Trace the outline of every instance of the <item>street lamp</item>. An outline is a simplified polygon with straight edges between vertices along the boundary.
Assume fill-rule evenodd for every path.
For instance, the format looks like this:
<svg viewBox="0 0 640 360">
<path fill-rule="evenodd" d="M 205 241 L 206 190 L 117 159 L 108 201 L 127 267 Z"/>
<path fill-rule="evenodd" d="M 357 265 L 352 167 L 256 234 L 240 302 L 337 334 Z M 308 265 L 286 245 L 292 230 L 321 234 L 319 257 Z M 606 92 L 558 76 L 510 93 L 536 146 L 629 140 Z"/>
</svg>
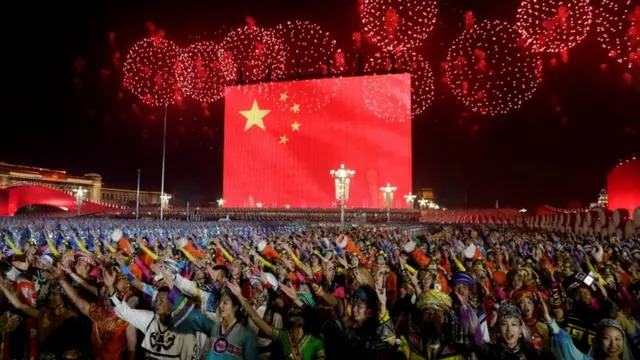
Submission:
<svg viewBox="0 0 640 360">
<path fill-rule="evenodd" d="M 75 192 L 77 211 L 78 209 L 78 216 L 82 215 L 81 214 L 81 211 L 84 198 L 87 193 L 87 190 L 81 187 L 77 187 L 79 188 L 73 189 L 74 194 Z"/>
<path fill-rule="evenodd" d="M 217 200 L 217 204 L 219 208 L 223 208 L 225 203 L 225 200 L 221 198 Z"/>
<path fill-rule="evenodd" d="M 417 197 L 417 196 L 410 193 L 404 196 L 407 206 L 408 209 L 413 209 L 414 207 L 414 202 Z"/>
<path fill-rule="evenodd" d="M 336 200 L 338 200 L 340 204 L 341 214 L 341 226 L 344 227 L 344 216 L 345 202 L 349 199 L 349 195 L 350 181 L 355 175 L 355 171 L 345 168 L 344 164 L 341 164 L 339 170 L 331 170 L 330 175 L 334 178 L 335 186 L 335 194 Z"/>
<path fill-rule="evenodd" d="M 429 201 L 423 198 L 423 199 L 418 200 L 419 205 L 421 212 L 428 205 Z"/>
<path fill-rule="evenodd" d="M 390 208 L 393 203 L 393 197 L 394 193 L 397 189 L 397 187 L 393 186 L 392 186 L 388 183 L 385 187 L 381 187 L 380 189 L 383 193 L 384 200 L 387 211 L 387 222 L 390 223 Z"/>
<path fill-rule="evenodd" d="M 263 203 L 261 202 L 257 202 L 256 205 L 257 208 L 261 208 L 263 207 Z"/>
<path fill-rule="evenodd" d="M 168 208 L 169 202 L 170 198 L 171 200 L 171 195 L 164 193 L 162 193 L 160 197 L 161 202 L 160 205 L 160 220 L 163 220 L 163 215 L 165 207 L 166 208 Z"/>
<path fill-rule="evenodd" d="M 521 213 L 526 213 L 527 211 L 527 209 L 525 208 L 523 208 L 518 211 Z"/>
</svg>

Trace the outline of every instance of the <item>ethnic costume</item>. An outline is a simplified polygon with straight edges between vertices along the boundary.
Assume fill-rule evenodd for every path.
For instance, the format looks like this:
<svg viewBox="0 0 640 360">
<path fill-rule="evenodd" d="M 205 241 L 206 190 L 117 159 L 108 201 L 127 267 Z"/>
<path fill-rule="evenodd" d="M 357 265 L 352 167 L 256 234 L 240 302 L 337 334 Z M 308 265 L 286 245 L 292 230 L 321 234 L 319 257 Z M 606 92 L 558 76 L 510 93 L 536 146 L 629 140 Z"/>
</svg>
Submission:
<svg viewBox="0 0 640 360">
<path fill-rule="evenodd" d="M 26 345 L 28 360 L 33 360 L 37 357 L 38 345 L 36 334 L 37 322 L 34 318 L 25 317 L 20 314 L 7 313 L 3 315 L 2 319 L 4 320 L 2 338 L 2 353 L 4 354 L 5 349 L 9 350 L 11 347 L 10 343 L 10 338 L 7 334 L 22 335 L 13 341 L 13 345 Z M 37 299 L 35 285 L 32 279 L 34 280 L 33 271 L 29 271 L 23 272 L 14 267 L 7 275 L 8 278 L 12 278 L 15 282 L 15 290 L 21 302 L 31 307 L 35 308 Z M 12 349 L 8 354 L 14 351 Z"/>
<path fill-rule="evenodd" d="M 551 333 L 550 346 L 551 353 L 558 359 L 587 360 L 593 360 L 594 358 L 593 346 L 587 354 L 579 350 L 570 336 L 567 332 L 560 328 L 556 322 L 552 321 L 549 325 Z M 598 324 L 596 328 L 611 327 L 618 329 L 623 335 L 625 331 L 619 323 L 612 319 L 603 319 Z M 623 347 L 621 355 L 621 360 L 631 360 L 634 359 L 625 336 L 623 336 Z"/>
<path fill-rule="evenodd" d="M 432 288 L 431 290 L 421 293 L 417 300 L 416 305 L 418 310 L 422 311 L 432 308 L 442 312 L 445 320 L 440 336 L 433 338 L 426 338 L 427 334 L 423 334 L 423 330 L 414 323 L 410 323 L 408 332 L 406 337 L 400 337 L 399 346 L 398 350 L 409 360 L 434 360 L 438 359 L 457 360 L 463 360 L 469 358 L 465 350 L 468 346 L 468 341 L 465 334 L 460 333 L 456 317 L 451 309 L 452 305 L 452 300 L 448 295 Z"/>
<path fill-rule="evenodd" d="M 349 324 L 336 319 L 336 328 L 341 340 L 345 347 L 342 353 L 345 358 L 350 359 L 358 357 L 368 359 L 376 359 L 383 358 L 383 353 L 388 352 L 391 348 L 387 341 L 395 338 L 394 328 L 388 312 L 379 314 L 378 319 L 373 319 L 371 314 L 366 315 L 367 318 L 361 327 L 356 324 Z M 347 310 L 347 314 L 350 314 L 350 308 L 354 307 L 358 302 L 366 304 L 368 309 L 374 307 L 370 304 L 378 299 L 372 299 L 364 289 L 361 287 L 356 290 Z"/>
<path fill-rule="evenodd" d="M 549 332 L 548 327 L 544 323 L 540 321 L 539 309 L 533 298 L 534 294 L 533 292 L 525 290 L 518 290 L 512 293 L 512 300 L 521 307 L 520 302 L 525 301 L 526 298 L 533 302 L 534 310 L 530 318 L 526 319 L 523 319 L 530 332 L 531 341 L 535 348 L 538 350 L 548 349 L 549 337 Z"/>
<path fill-rule="evenodd" d="M 514 305 L 508 302 L 504 302 L 501 306 L 498 313 L 498 322 L 501 319 L 516 319 L 521 325 L 521 333 L 514 346 L 510 346 L 502 339 L 498 337 L 494 343 L 486 343 L 477 346 L 477 354 L 481 359 L 502 360 L 542 360 L 541 352 L 535 349 L 533 345 L 529 343 L 526 335 L 527 329 L 522 320 L 519 309 Z"/>
<path fill-rule="evenodd" d="M 186 298 L 182 294 L 178 295 L 173 291 L 178 289 L 174 287 L 170 299 L 172 306 L 172 318 L 177 318 L 179 323 L 175 325 L 178 333 L 187 333 L 200 332 L 208 335 L 209 339 L 210 348 L 205 350 L 207 353 L 206 360 L 235 360 L 239 359 L 248 360 L 258 360 L 258 351 L 255 336 L 253 332 L 237 321 L 223 333 L 222 330 L 222 322 L 216 323 L 212 321 L 199 310 L 194 308 L 193 304 Z"/>
<path fill-rule="evenodd" d="M 304 334 L 301 339 L 296 339 L 295 335 L 289 330 L 274 329 L 273 340 L 280 345 L 284 356 L 283 359 L 290 360 L 322 360 L 326 357 L 323 343 L 321 339 L 309 334 Z"/>
<path fill-rule="evenodd" d="M 220 360 L 243 359 L 254 360 L 258 359 L 257 345 L 254 334 L 248 329 L 237 322 L 224 332 L 222 332 L 221 323 L 214 325 L 210 334 L 211 344 L 211 348 L 208 353 L 207 360 L 222 359 Z"/>
<path fill-rule="evenodd" d="M 92 358 L 98 360 L 119 360 L 127 348 L 126 331 L 128 323 L 117 316 L 108 299 L 99 302 L 90 304 L 89 317 L 93 322 L 91 336 L 92 350 Z"/>
<path fill-rule="evenodd" d="M 83 329 L 76 311 L 69 309 L 63 304 L 61 308 L 53 309 L 46 307 L 41 307 L 39 313 L 37 321 L 38 325 L 38 347 L 39 351 L 38 358 L 43 360 L 46 359 L 52 359 L 69 358 L 81 351 L 80 346 L 80 339 L 73 335 L 81 334 Z M 57 283 L 49 283 L 46 290 L 43 300 L 47 299 L 51 291 L 60 291 L 60 295 L 64 297 L 62 290 Z M 89 358 L 90 353 L 84 354 L 80 353 L 81 358 Z"/>
<path fill-rule="evenodd" d="M 478 318 L 478 325 L 481 331 L 483 338 L 485 342 L 490 342 L 490 337 L 486 315 L 479 303 L 477 291 L 475 291 L 476 287 L 474 278 L 468 273 L 463 271 L 458 271 L 453 274 L 451 280 L 452 286 L 455 288 L 456 285 L 466 285 L 471 293 L 469 297 L 469 303 L 474 307 L 476 314 Z"/>
<path fill-rule="evenodd" d="M 177 318 L 172 318 L 172 323 L 168 324 L 162 324 L 156 314 L 151 311 L 145 310 L 136 310 L 131 308 L 116 295 L 110 298 L 114 306 L 114 310 L 118 317 L 129 323 L 144 333 L 144 339 L 141 346 L 146 350 L 147 359 L 176 359 L 195 360 L 200 358 L 204 341 L 197 333 L 184 333 L 176 332 L 174 327 L 176 326 Z M 171 303 L 181 304 L 179 301 Z M 172 310 L 176 310 L 176 305 Z"/>
</svg>

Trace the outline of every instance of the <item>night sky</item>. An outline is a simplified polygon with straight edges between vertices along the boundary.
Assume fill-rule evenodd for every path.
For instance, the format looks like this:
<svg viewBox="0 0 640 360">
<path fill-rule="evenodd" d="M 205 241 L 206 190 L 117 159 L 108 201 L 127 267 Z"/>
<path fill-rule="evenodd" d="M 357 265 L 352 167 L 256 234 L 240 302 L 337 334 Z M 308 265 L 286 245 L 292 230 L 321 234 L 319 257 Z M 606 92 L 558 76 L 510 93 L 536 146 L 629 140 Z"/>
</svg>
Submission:
<svg viewBox="0 0 640 360">
<path fill-rule="evenodd" d="M 162 147 L 162 110 L 149 108 L 121 89 L 122 76 L 113 66 L 108 34 L 115 31 L 117 48 L 124 56 L 134 42 L 148 35 L 144 22 L 151 21 L 167 32 L 167 38 L 185 46 L 195 38 L 220 40 L 221 29 L 245 25 L 245 16 L 250 15 L 262 26 L 271 26 L 285 20 L 312 20 L 333 34 L 342 49 L 352 49 L 351 34 L 358 29 L 357 0 L 259 0 L 209 1 L 151 1 L 120 2 L 88 1 L 78 5 L 19 2 L 6 11 L 2 24 L 3 58 L 2 69 L 0 161 L 66 170 L 72 174 L 95 172 L 103 175 L 106 186 L 136 187 L 136 168 L 142 168 L 143 189 L 159 190 Z M 519 110 L 498 117 L 464 116 L 466 111 L 443 85 L 437 85 L 435 105 L 413 120 L 413 160 L 414 188 L 433 187 L 439 203 L 449 207 L 492 207 L 498 199 L 501 206 L 528 207 L 545 203 L 562 207 L 577 199 L 587 206 L 606 184 L 606 173 L 621 159 L 640 154 L 640 73 L 631 85 L 624 84 L 618 70 L 602 71 L 599 65 L 607 60 L 606 54 L 595 41 L 592 33 L 586 41 L 569 52 L 570 62 L 553 68 L 546 65 L 545 79 L 532 100 Z M 167 167 L 167 189 L 178 201 L 205 202 L 220 198 L 222 190 L 223 100 L 209 106 L 210 117 L 205 117 L 200 103 L 186 101 L 183 108 L 169 108 Z M 462 28 L 464 11 L 473 10 L 477 20 L 488 19 L 514 20 L 518 2 L 513 0 L 442 0 L 439 4 L 439 23 L 423 53 L 436 71 L 436 81 L 442 77 L 441 64 L 449 45 Z M 74 66 L 79 57 L 87 61 L 81 73 Z M 132 109 L 135 103 L 141 111 L 139 115 Z"/>
</svg>

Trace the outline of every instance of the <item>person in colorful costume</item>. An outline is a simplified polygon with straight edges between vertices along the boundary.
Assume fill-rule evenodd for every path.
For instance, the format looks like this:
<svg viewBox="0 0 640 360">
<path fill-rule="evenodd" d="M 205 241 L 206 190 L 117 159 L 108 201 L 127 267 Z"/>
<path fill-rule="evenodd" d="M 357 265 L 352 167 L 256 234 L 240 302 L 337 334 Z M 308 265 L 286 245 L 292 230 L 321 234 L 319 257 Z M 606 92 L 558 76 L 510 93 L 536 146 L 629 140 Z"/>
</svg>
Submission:
<svg viewBox="0 0 640 360">
<path fill-rule="evenodd" d="M 232 292 L 229 287 L 225 286 L 222 290 L 222 294 L 218 307 L 218 311 L 220 318 L 220 322 L 216 323 L 208 319 L 201 311 L 194 309 L 192 304 L 185 303 L 185 305 L 179 307 L 176 311 L 187 311 L 189 315 L 185 316 L 180 328 L 185 332 L 200 332 L 208 335 L 211 344 L 206 356 L 207 360 L 235 360 L 239 359 L 248 360 L 258 360 L 259 357 L 255 335 L 248 328 L 241 324 L 243 315 L 241 302 L 234 292 L 243 293 L 238 286 L 232 287 Z M 231 283 L 228 283 L 229 286 L 235 286 Z"/>
<path fill-rule="evenodd" d="M 53 272 L 59 282 L 72 303 L 76 306 L 81 313 L 91 319 L 92 323 L 91 341 L 92 347 L 92 358 L 98 360 L 119 360 L 126 351 L 130 360 L 135 359 L 135 350 L 137 338 L 136 329 L 123 320 L 118 318 L 109 300 L 106 296 L 98 301 L 91 303 L 84 299 L 73 286 L 70 282 L 67 281 L 61 268 L 56 268 Z M 131 296 L 129 290 L 129 284 L 125 275 L 119 274 L 115 287 L 124 302 Z M 133 299 L 133 303 L 137 304 L 137 300 Z"/>
<path fill-rule="evenodd" d="M 201 333 L 183 332 L 178 330 L 182 319 L 179 309 L 186 301 L 177 289 L 171 290 L 167 287 L 158 289 L 155 304 L 155 311 L 141 310 L 132 309 L 119 295 L 119 291 L 115 290 L 116 275 L 108 272 L 104 277 L 106 287 L 115 312 L 119 318 L 129 323 L 144 334 L 142 345 L 147 359 L 180 359 L 193 360 L 201 358 L 203 341 L 197 341 Z"/>
<path fill-rule="evenodd" d="M 540 302 L 545 300 L 538 298 L 543 296 L 528 290 L 518 290 L 511 295 L 514 302 L 518 307 L 525 323 L 527 325 L 530 335 L 530 341 L 538 351 L 548 351 L 549 339 L 549 332 L 548 327 L 542 320 L 540 310 Z"/>
<path fill-rule="evenodd" d="M 89 358 L 89 354 L 81 354 L 78 339 L 70 334 L 79 334 L 81 329 L 76 312 L 69 308 L 64 294 L 57 283 L 48 283 L 46 287 L 43 304 L 37 307 L 26 304 L 22 301 L 9 289 L 9 285 L 0 279 L 0 289 L 11 303 L 17 309 L 37 321 L 38 359 L 44 360 Z"/>
<path fill-rule="evenodd" d="M 398 343 L 398 350 L 407 360 L 458 360 L 469 359 L 471 355 L 470 346 L 471 337 L 469 333 L 465 332 L 453 307 L 453 301 L 450 296 L 435 289 L 431 289 L 420 294 L 417 299 L 415 305 L 417 312 L 409 319 L 408 328 L 405 335 L 400 335 Z M 473 311 L 469 308 L 465 313 L 473 317 Z M 468 304 L 462 306 L 468 308 Z"/>
<path fill-rule="evenodd" d="M 313 323 L 309 317 L 309 309 L 304 306 L 315 306 L 311 298 L 298 297 L 291 288 L 289 293 L 296 307 L 290 308 L 287 317 L 288 321 L 283 329 L 279 329 L 274 327 L 266 321 L 242 295 L 239 287 L 234 284 L 228 284 L 229 289 L 239 298 L 243 308 L 247 313 L 253 322 L 259 327 L 261 332 L 272 339 L 279 346 L 281 352 L 272 354 L 272 358 L 279 359 L 306 360 L 321 360 L 325 359 L 324 345 L 321 339 L 312 328 Z"/>
</svg>

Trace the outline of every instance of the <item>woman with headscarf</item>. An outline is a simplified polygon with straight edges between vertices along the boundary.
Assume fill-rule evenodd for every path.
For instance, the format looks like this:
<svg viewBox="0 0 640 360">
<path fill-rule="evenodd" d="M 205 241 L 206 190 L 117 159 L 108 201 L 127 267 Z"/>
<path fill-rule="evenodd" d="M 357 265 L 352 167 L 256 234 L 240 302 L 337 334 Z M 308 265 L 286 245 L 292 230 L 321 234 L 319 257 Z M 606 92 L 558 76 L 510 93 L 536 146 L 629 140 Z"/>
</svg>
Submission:
<svg viewBox="0 0 640 360">
<path fill-rule="evenodd" d="M 497 320 L 493 334 L 493 340 L 491 344 L 485 343 L 476 350 L 477 355 L 481 359 L 514 360 L 542 360 L 541 352 L 537 350 L 531 342 L 528 329 L 521 316 L 519 308 L 515 305 L 509 302 L 503 302 L 499 308 Z"/>
</svg>

